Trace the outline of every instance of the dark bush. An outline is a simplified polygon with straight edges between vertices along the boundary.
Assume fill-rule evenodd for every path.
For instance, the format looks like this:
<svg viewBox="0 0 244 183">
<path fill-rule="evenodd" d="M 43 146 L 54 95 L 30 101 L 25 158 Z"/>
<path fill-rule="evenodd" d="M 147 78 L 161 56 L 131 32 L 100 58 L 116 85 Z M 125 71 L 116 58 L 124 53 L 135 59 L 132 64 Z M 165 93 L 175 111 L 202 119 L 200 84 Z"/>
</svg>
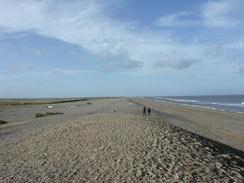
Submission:
<svg viewBox="0 0 244 183">
<path fill-rule="evenodd" d="M 6 124 L 8 122 L 1 120 L 0 121 L 0 125 Z"/>
<path fill-rule="evenodd" d="M 38 117 L 42 117 L 46 116 L 46 114 L 38 113 L 34 116 L 37 118 Z"/>
<path fill-rule="evenodd" d="M 46 113 L 38 113 L 34 116 L 37 117 L 35 118 L 48 116 L 52 115 L 55 115 L 64 114 L 60 112 L 48 112 Z"/>
</svg>

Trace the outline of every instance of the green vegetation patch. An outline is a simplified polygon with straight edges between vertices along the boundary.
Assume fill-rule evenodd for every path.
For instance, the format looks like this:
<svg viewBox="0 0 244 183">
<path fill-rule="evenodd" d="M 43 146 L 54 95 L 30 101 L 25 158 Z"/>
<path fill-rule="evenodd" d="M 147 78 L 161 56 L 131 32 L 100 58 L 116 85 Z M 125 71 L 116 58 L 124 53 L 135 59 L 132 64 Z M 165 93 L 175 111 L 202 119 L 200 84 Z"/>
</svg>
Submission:
<svg viewBox="0 0 244 183">
<path fill-rule="evenodd" d="M 37 118 L 40 117 L 44 117 L 52 115 L 59 115 L 64 113 L 58 112 L 48 112 L 46 113 L 38 113 L 34 116 Z"/>
<path fill-rule="evenodd" d="M 48 100 L 49 99 L 42 99 L 44 100 L 38 99 L 33 99 L 33 100 L 31 99 L 27 100 L 29 99 L 24 100 L 26 99 L 19 99 L 13 100 L 15 99 L 5 100 L 0 100 L 0 106 L 9 105 L 13 106 L 20 105 L 33 105 L 50 104 L 56 104 L 69 103 L 76 102 L 87 101 L 90 99 L 86 98 L 81 98 L 79 99 L 55 99 L 57 100 L 52 99 Z"/>
</svg>

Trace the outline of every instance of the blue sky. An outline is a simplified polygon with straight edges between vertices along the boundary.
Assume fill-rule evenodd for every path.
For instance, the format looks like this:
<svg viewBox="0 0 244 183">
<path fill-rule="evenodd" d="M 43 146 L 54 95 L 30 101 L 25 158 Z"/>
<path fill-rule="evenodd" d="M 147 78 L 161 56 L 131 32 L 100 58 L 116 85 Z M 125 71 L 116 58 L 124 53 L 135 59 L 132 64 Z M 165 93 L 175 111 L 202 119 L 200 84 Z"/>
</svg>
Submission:
<svg viewBox="0 0 244 183">
<path fill-rule="evenodd" d="M 0 0 L 0 98 L 53 97 L 111 96 L 195 95 L 238 94 L 244 94 L 244 4 L 243 0 L 157 0 L 153 1 L 145 0 L 40 0 Z"/>
</svg>

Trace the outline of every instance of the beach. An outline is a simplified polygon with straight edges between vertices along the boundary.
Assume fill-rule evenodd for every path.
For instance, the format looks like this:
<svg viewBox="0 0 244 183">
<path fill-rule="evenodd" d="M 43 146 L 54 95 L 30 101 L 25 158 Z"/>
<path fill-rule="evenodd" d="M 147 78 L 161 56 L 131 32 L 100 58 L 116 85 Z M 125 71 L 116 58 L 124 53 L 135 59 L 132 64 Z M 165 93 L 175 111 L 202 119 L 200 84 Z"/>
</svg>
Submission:
<svg viewBox="0 0 244 183">
<path fill-rule="evenodd" d="M 0 120 L 8 122 L 0 126 L 0 182 L 217 182 L 242 182 L 244 178 L 244 115 L 240 114 L 181 106 L 143 98 L 93 98 L 86 100 L 52 104 L 0 105 Z M 144 105 L 152 109 L 152 114 L 148 116 L 142 116 L 142 109 Z M 36 117 L 37 113 L 45 115 L 41 117 Z"/>
<path fill-rule="evenodd" d="M 131 99 L 136 103 L 141 105 L 145 105 L 150 107 L 161 114 L 162 118 L 164 118 L 167 122 L 184 129 L 212 140 L 217 141 L 243 151 L 244 151 L 244 114 L 235 113 L 231 112 L 223 112 L 223 111 L 192 107 L 183 106 L 161 101 L 154 100 L 142 98 Z"/>
</svg>

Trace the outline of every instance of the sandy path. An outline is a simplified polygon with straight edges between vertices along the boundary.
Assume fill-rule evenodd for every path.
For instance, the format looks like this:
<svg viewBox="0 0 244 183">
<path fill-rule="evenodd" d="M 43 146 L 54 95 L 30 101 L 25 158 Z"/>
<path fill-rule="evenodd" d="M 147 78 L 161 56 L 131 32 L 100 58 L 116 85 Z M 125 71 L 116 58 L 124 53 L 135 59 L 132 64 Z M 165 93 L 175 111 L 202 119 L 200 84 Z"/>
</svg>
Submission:
<svg viewBox="0 0 244 183">
<path fill-rule="evenodd" d="M 0 182 L 171 182 L 175 181 L 182 182 L 241 182 L 244 171 L 243 157 L 224 152 L 211 142 L 189 133 L 164 122 L 163 119 L 155 116 L 145 118 L 138 114 L 141 112 L 140 107 L 133 105 L 128 105 L 127 100 L 117 100 L 112 104 L 112 108 L 117 110 L 113 114 L 109 106 L 103 107 L 101 111 L 94 114 L 79 117 L 79 119 L 68 121 L 57 126 L 50 127 L 48 130 L 41 129 L 30 135 L 23 136 L 21 140 L 9 142 L 5 141 L 0 143 Z M 131 110 L 134 114 L 127 113 Z"/>
</svg>

